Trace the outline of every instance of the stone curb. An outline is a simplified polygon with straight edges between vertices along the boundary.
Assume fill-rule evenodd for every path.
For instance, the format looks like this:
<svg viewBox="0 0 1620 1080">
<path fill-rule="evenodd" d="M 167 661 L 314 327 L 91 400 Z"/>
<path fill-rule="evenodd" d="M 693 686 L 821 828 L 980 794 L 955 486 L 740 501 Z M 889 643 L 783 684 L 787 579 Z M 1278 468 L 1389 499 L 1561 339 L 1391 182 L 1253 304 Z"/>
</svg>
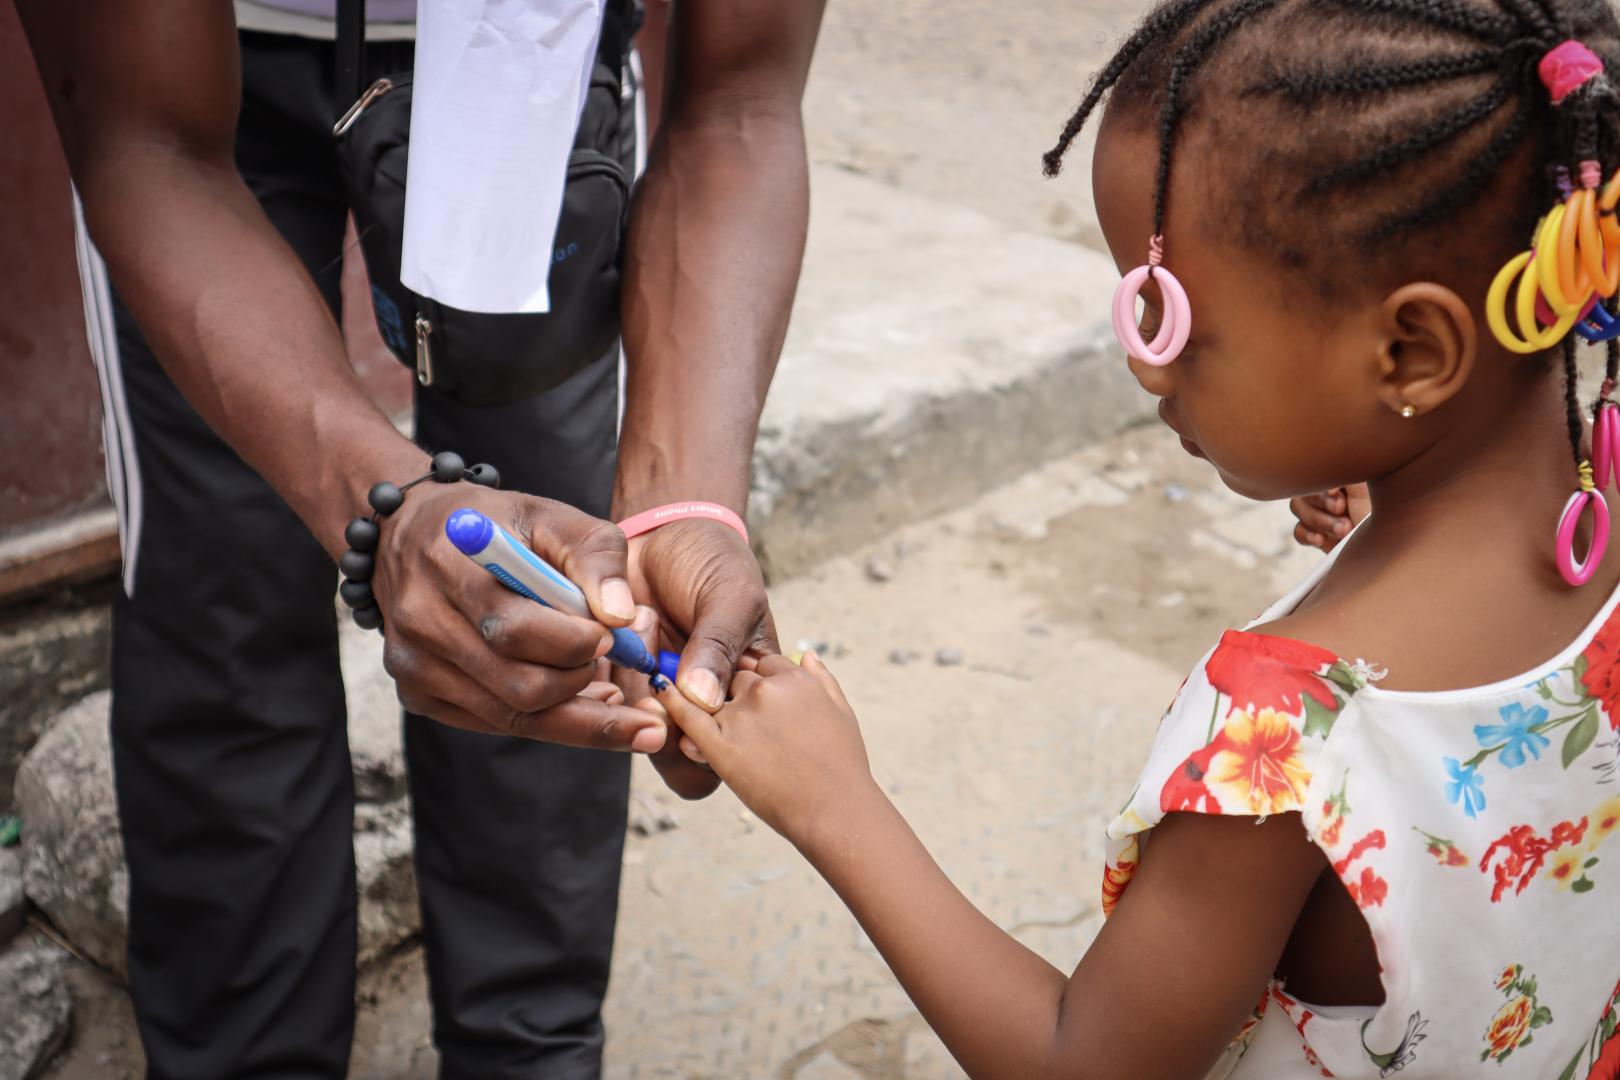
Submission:
<svg viewBox="0 0 1620 1080">
<path fill-rule="evenodd" d="M 1045 235 L 1015 231 L 979 213 L 905 192 L 838 169 L 818 168 L 812 178 L 814 209 L 798 302 L 756 444 L 750 524 L 762 561 L 775 578 L 793 575 L 828 557 L 864 544 L 907 522 L 947 510 L 1056 457 L 1109 437 L 1151 415 L 1152 400 L 1136 386 L 1114 342 L 1106 310 L 1118 275 L 1110 261 L 1093 251 Z"/>
</svg>

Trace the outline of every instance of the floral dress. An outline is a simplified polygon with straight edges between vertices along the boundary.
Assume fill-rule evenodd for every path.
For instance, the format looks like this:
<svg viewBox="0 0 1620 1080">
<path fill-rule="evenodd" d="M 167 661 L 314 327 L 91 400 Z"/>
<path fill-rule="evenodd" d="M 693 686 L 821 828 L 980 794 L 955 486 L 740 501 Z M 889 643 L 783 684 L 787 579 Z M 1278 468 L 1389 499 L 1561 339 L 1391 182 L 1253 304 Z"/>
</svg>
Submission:
<svg viewBox="0 0 1620 1080">
<path fill-rule="evenodd" d="M 1162 722 L 1136 790 L 1109 828 L 1102 903 L 1107 914 L 1127 889 L 1151 828 L 1172 811 L 1261 817 L 1295 811 L 1366 918 L 1377 952 L 1386 1002 L 1377 1008 L 1316 1007 L 1273 984 L 1210 1077 L 1499 1077 L 1589 1080 L 1620 1078 L 1620 705 L 1620 595 L 1615 594 L 1589 627 L 1558 656 L 1521 676 L 1465 690 L 1425 693 L 1381 690 L 1376 669 L 1304 642 L 1247 631 L 1228 631 L 1191 674 Z M 1327 564 L 1258 620 L 1256 626 L 1289 613 L 1331 564 Z"/>
</svg>

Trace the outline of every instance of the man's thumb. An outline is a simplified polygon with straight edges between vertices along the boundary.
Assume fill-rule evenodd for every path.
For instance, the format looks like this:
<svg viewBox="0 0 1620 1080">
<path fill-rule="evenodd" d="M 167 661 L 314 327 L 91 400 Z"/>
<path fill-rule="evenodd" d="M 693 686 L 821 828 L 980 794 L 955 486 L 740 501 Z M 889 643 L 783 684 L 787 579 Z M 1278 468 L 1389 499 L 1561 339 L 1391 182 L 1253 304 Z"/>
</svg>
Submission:
<svg viewBox="0 0 1620 1080">
<path fill-rule="evenodd" d="M 627 542 L 621 530 L 614 524 L 550 500 L 534 500 L 539 505 L 533 509 L 529 531 L 530 547 L 558 568 L 583 591 L 592 613 L 597 620 L 614 627 L 627 625 L 636 617 L 636 607 L 627 579 Z"/>
</svg>

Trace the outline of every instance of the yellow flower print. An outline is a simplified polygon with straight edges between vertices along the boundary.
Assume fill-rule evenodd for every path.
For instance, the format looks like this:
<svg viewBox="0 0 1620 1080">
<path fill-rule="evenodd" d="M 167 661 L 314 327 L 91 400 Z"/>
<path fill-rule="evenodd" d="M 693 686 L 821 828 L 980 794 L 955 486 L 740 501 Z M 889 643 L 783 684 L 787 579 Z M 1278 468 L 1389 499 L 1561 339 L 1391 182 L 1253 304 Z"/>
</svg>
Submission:
<svg viewBox="0 0 1620 1080">
<path fill-rule="evenodd" d="M 1485 1036 L 1487 1047 L 1483 1057 L 1502 1060 L 1518 1047 L 1529 1033 L 1534 1007 L 1530 998 L 1518 995 L 1503 1005 L 1492 1021 Z"/>
<path fill-rule="evenodd" d="M 1587 835 L 1587 846 L 1589 850 L 1596 850 L 1611 834 L 1620 829 L 1620 795 L 1607 800 L 1596 808 L 1589 817 L 1589 827 Z"/>
<path fill-rule="evenodd" d="M 1265 708 L 1254 714 L 1238 711 L 1229 716 L 1221 734 L 1222 748 L 1211 759 L 1206 782 L 1223 807 L 1241 806 L 1258 816 L 1302 810 L 1311 775 L 1298 756 L 1300 736 L 1288 714 Z"/>
<path fill-rule="evenodd" d="M 1566 848 L 1553 854 L 1543 874 L 1556 884 L 1560 890 L 1568 890 L 1581 875 L 1583 852 L 1575 848 Z"/>
</svg>

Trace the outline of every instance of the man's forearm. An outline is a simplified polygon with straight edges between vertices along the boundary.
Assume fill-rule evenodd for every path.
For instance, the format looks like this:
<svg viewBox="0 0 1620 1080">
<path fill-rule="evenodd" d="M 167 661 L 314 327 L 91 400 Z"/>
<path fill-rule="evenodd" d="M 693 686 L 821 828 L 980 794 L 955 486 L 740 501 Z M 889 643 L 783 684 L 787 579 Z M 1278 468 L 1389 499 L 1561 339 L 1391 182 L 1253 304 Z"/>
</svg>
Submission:
<svg viewBox="0 0 1620 1080">
<path fill-rule="evenodd" d="M 674 108 L 667 114 L 633 210 L 629 237 L 624 302 L 625 343 L 629 366 L 615 510 L 621 516 L 677 499 L 702 498 L 720 501 L 741 513 L 747 501 L 750 460 L 760 414 L 784 338 L 802 258 L 808 215 L 808 178 L 802 125 L 796 100 L 776 106 L 732 103 L 728 110 Z"/>
<path fill-rule="evenodd" d="M 229 162 L 202 161 L 182 151 L 136 151 L 108 151 L 78 163 L 77 177 L 90 232 L 108 263 L 111 277 L 179 390 L 217 432 L 276 489 L 330 552 L 341 552 L 343 522 L 364 510 L 365 489 L 379 479 L 399 480 L 420 469 L 425 458 L 370 401 L 347 360 L 341 334 L 318 292 L 292 251 L 270 225 Z"/>
</svg>

